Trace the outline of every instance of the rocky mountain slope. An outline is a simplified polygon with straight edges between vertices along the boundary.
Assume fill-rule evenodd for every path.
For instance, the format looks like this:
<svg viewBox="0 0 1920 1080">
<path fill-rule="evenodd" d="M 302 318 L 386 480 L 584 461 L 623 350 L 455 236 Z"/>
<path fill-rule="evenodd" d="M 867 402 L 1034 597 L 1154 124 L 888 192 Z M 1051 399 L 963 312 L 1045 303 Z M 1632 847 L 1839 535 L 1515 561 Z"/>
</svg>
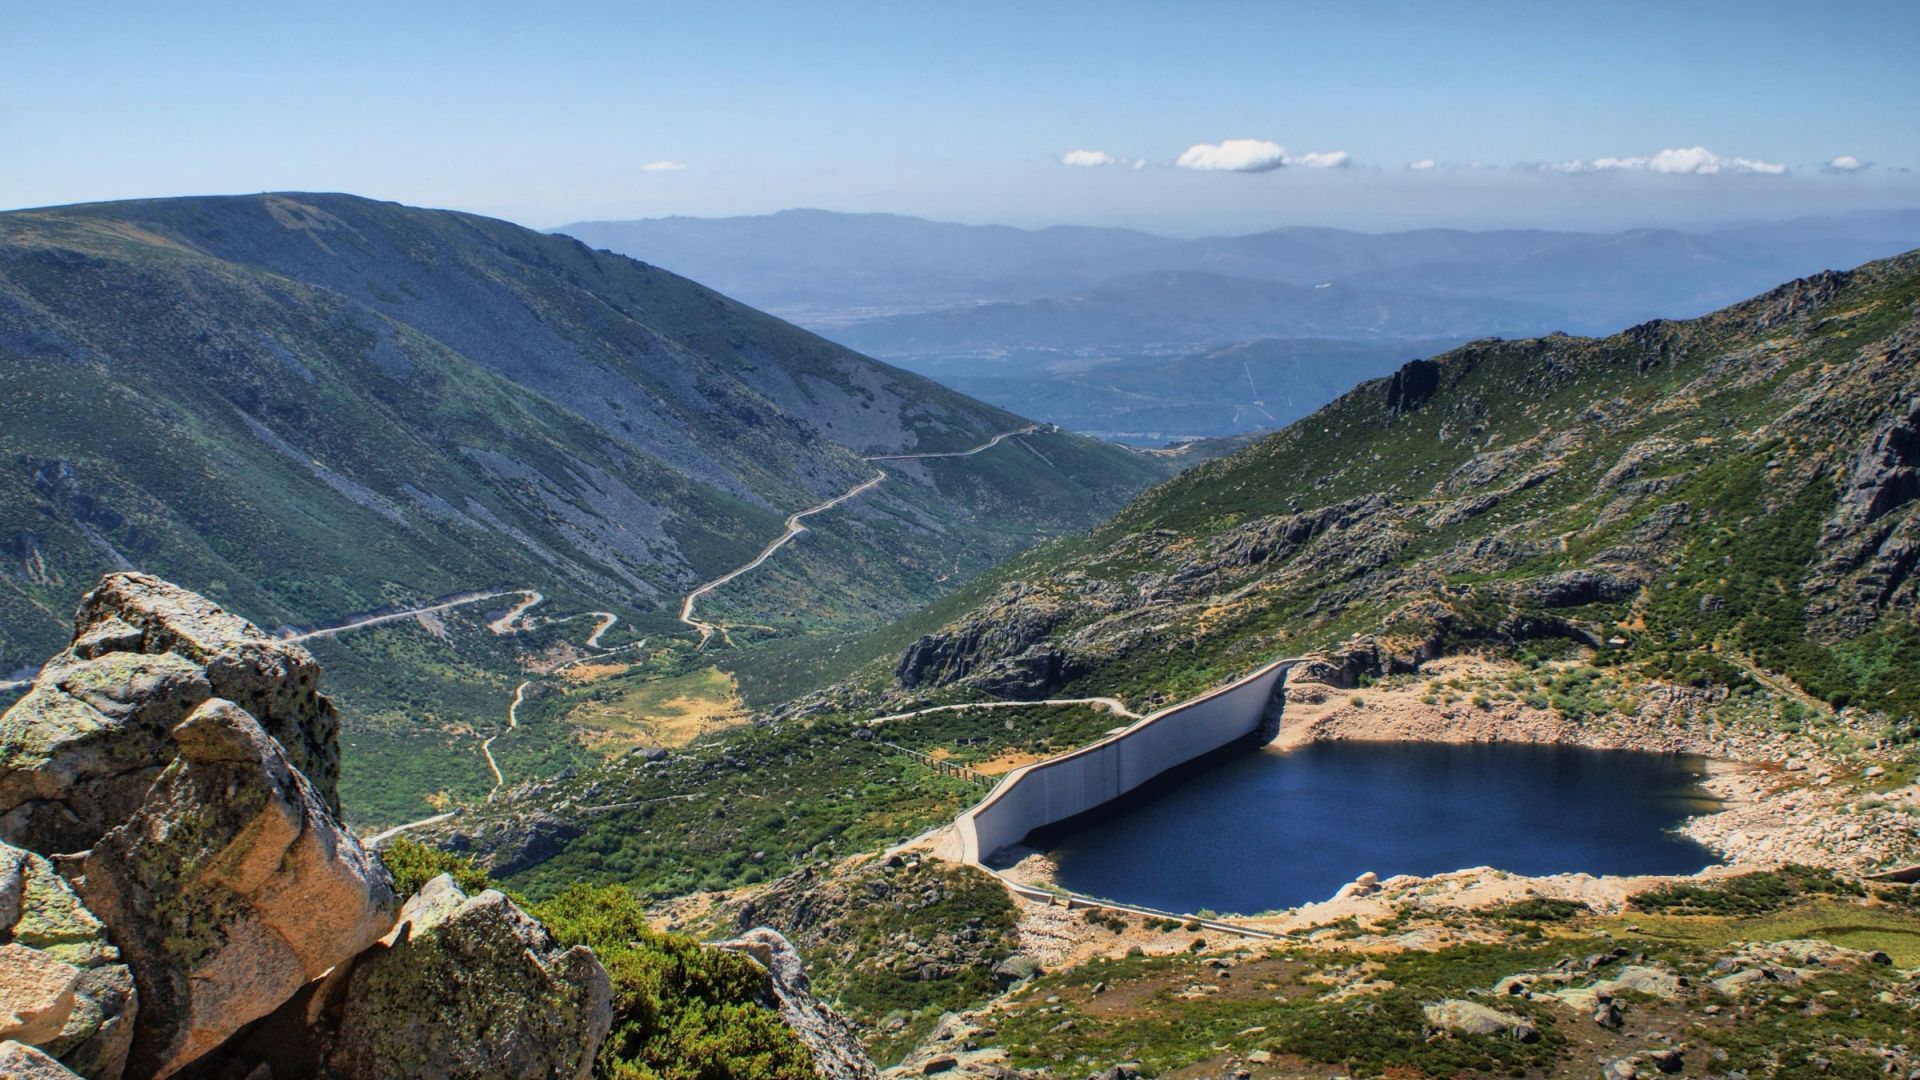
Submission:
<svg viewBox="0 0 1920 1080">
<path fill-rule="evenodd" d="M 1478 342 L 1360 386 L 1328 407 L 1235 455 L 1197 467 L 1140 498 L 1089 536 L 1034 553 L 918 622 L 945 622 L 897 657 L 897 685 L 923 690 L 947 685 L 1023 697 L 1076 691 L 1182 693 L 1261 658 L 1331 648 L 1368 636 L 1348 654 L 1353 676 L 1401 671 L 1445 651 L 1559 641 L 1592 648 L 1646 676 L 1705 686 L 1791 685 L 1824 705 L 1878 717 L 1904 738 L 1920 708 L 1920 688 L 1903 676 L 1920 656 L 1914 570 L 1920 561 L 1916 426 L 1920 421 L 1920 255 L 1801 280 L 1697 321 L 1648 323 L 1609 338 Z"/>
<path fill-rule="evenodd" d="M 327 627 L 362 613 L 479 591 L 537 589 L 545 604 L 507 633 L 487 630 L 515 596 L 343 638 L 314 640 L 355 718 L 346 735 L 350 813 L 393 822 L 422 815 L 429 794 L 482 795 L 490 778 L 471 730 L 502 723 L 528 653 L 581 645 L 595 623 L 554 621 L 591 610 L 619 618 L 600 646 L 696 639 L 676 618 L 688 590 L 746 562 L 783 531 L 787 515 L 844 493 L 886 467 L 893 479 L 810 525 L 810 538 L 706 601 L 706 612 L 757 626 L 758 637 L 886 622 L 1045 536 L 1087 526 L 1171 468 L 1095 441 L 1044 430 L 974 457 L 871 463 L 868 455 L 958 452 L 1030 425 L 1015 416 L 844 349 L 659 269 L 499 221 L 336 195 L 265 195 L 102 204 L 0 214 L 0 556 L 0 683 L 24 678 L 65 640 L 67 611 L 102 572 L 137 568 L 190 584 L 267 627 Z"/>
<path fill-rule="evenodd" d="M 634 926 L 630 894 L 586 891 L 529 912 L 456 862 L 416 855 L 395 871 L 340 826 L 335 789 L 335 720 L 311 657 L 198 596 L 146 575 L 112 574 L 84 599 L 71 646 L 51 661 L 29 694 L 0 718 L 0 1069 L 8 1076 L 113 1080 L 122 1077 L 607 1077 L 696 1074 L 719 1059 L 754 1064 L 754 1075 L 860 1077 L 874 1072 L 840 1020 L 814 1000 L 784 938 L 756 930 L 731 954 Z"/>
<path fill-rule="evenodd" d="M 20 667 L 57 646 L 65 610 L 101 571 L 136 565 L 195 583 L 265 623 L 314 623 L 383 604 L 505 583 L 633 612 L 671 611 L 688 585 L 740 562 L 778 532 L 785 514 L 845 490 L 872 472 L 861 455 L 961 449 L 1022 425 L 1016 417 L 845 350 L 659 269 L 493 220 L 335 195 L 267 195 L 104 204 L 0 214 L 0 338 L 9 483 L 0 499 L 0 541 L 11 569 L 0 592 L 0 667 Z M 1148 465 L 1117 451 L 1057 436 L 1051 469 L 983 460 L 963 484 L 919 473 L 922 494 L 882 492 L 882 534 L 902 558 L 965 551 L 965 568 L 984 566 L 1042 532 L 1085 524 L 1156 475 Z M 875 596 L 927 585 L 876 581 Z"/>
</svg>

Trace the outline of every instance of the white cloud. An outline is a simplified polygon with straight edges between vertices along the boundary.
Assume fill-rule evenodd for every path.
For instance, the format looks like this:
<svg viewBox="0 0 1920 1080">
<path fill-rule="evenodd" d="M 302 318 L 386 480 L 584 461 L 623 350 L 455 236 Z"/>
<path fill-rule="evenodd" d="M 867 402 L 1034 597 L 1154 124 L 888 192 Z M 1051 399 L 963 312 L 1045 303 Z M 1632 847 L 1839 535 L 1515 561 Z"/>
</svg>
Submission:
<svg viewBox="0 0 1920 1080">
<path fill-rule="evenodd" d="M 1539 166 L 1542 170 L 1569 173 L 1620 171 L 1637 171 L 1675 175 L 1710 175 L 1728 173 L 1779 175 L 1788 172 L 1785 165 L 1737 156 L 1722 156 L 1700 146 L 1688 148 L 1667 148 L 1647 156 L 1605 157 L 1590 159 L 1572 159 L 1555 164 Z"/>
<path fill-rule="evenodd" d="M 1823 167 L 1823 171 L 1831 173 L 1852 173 L 1861 171 L 1871 167 L 1872 162 L 1865 161 L 1853 155 L 1841 155 L 1832 159 Z"/>
<path fill-rule="evenodd" d="M 1273 141 L 1254 139 L 1227 139 L 1218 144 L 1197 144 L 1190 147 L 1176 159 L 1176 165 L 1189 169 L 1254 173 L 1272 171 L 1288 164 L 1288 155 L 1283 147 Z"/>
<path fill-rule="evenodd" d="M 1287 158 L 1287 164 L 1295 164 L 1308 168 L 1345 168 L 1351 165 L 1350 155 L 1344 151 L 1335 151 L 1331 152 L 1310 152 L 1295 158 Z"/>
<path fill-rule="evenodd" d="M 1408 163 L 1407 168 L 1413 171 L 1423 171 L 1432 170 L 1437 167 L 1437 163 L 1431 158 L 1418 160 Z"/>
<path fill-rule="evenodd" d="M 1174 164 L 1188 169 L 1253 173 L 1267 172 L 1290 166 L 1319 169 L 1350 167 L 1351 156 L 1344 151 L 1310 152 L 1299 155 L 1289 154 L 1283 146 L 1270 140 L 1250 139 L 1227 139 L 1218 144 L 1195 144 L 1180 155 Z"/>
<path fill-rule="evenodd" d="M 666 172 L 683 170 L 687 167 L 682 163 L 670 160 L 658 160 L 638 166 L 641 172 Z"/>
<path fill-rule="evenodd" d="M 1063 165 L 1078 167 L 1100 167 L 1126 164 L 1122 160 L 1102 151 L 1095 150 L 1075 149 L 1063 154 L 1060 160 Z"/>
</svg>

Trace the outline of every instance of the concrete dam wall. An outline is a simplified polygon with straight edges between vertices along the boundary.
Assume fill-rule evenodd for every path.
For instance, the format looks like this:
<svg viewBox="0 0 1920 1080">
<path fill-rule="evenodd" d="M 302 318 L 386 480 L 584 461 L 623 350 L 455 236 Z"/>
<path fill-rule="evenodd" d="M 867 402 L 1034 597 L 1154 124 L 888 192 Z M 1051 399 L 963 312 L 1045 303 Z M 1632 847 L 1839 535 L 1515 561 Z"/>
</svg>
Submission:
<svg viewBox="0 0 1920 1080">
<path fill-rule="evenodd" d="M 998 850 L 1021 841 L 1033 830 L 1085 813 L 1127 793 L 1164 772 L 1255 733 L 1272 720 L 1286 672 L 1297 660 L 1277 660 L 1223 687 L 1159 711 L 1091 745 L 1014 770 L 1005 777 L 984 800 L 955 819 L 963 862 L 978 864 Z"/>
</svg>

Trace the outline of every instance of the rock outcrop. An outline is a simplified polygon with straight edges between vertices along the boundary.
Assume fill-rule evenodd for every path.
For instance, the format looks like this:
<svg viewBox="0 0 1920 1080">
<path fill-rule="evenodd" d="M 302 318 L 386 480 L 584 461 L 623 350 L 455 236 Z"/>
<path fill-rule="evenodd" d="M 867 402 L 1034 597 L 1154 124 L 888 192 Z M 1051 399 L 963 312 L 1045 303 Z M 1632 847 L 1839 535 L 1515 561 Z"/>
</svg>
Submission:
<svg viewBox="0 0 1920 1080">
<path fill-rule="evenodd" d="M 178 754 L 155 781 L 139 811 L 100 838 L 84 861 L 79 893 L 124 950 L 132 965 L 141 1002 L 130 1064 L 138 1075 L 166 1076 L 215 1047 L 245 1025 L 270 1013 L 309 982 L 370 946 L 391 927 L 397 902 L 387 872 L 337 822 L 314 788 L 249 712 L 232 702 L 216 698 L 203 703 L 173 731 Z"/>
<path fill-rule="evenodd" d="M 132 976 L 98 920 L 83 905 L 45 857 L 0 844 L 0 1038 L 26 1044 L 62 1062 L 64 1067 L 91 1080 L 107 1080 L 121 1075 L 131 1037 L 136 1004 Z"/>
<path fill-rule="evenodd" d="M 386 869 L 340 824 L 333 789 L 339 752 L 333 708 L 316 690 L 319 669 L 304 651 L 273 639 L 200 597 L 143 574 L 114 574 L 81 603 L 73 645 L 49 664 L 31 692 L 0 720 L 0 831 L 24 847 L 0 843 L 0 1077 L 329 1076 L 347 1078 L 506 1076 L 585 1080 L 612 1019 L 610 980 L 589 949 L 559 949 L 541 926 L 494 890 L 466 898 L 443 876 L 402 909 Z"/>
<path fill-rule="evenodd" d="M 586 1080 L 613 1018 L 608 974 L 587 947 L 559 948 L 545 929 L 494 889 L 469 898 L 445 874 L 429 882 L 402 910 L 400 924 L 379 947 L 355 964 L 345 982 L 334 1041 L 326 1059 L 331 1073 L 347 1080 L 450 1077 L 502 1077 Z"/>
<path fill-rule="evenodd" d="M 1032 586 L 1014 585 L 1000 591 L 966 621 L 921 638 L 907 648 L 896 665 L 896 678 L 906 689 L 943 686 L 960 680 L 996 663 L 1004 667 L 1025 656 L 1041 671 L 1012 672 L 999 681 L 1024 687 L 1030 681 L 1048 685 L 1059 677 L 1057 655 L 1041 645 L 1053 628 L 1066 619 L 1068 608 Z"/>
<path fill-rule="evenodd" d="M 1431 359 L 1417 359 L 1408 362 L 1391 377 L 1387 386 L 1386 411 L 1390 419 L 1415 410 L 1433 396 L 1439 385 L 1440 365 Z"/>
<path fill-rule="evenodd" d="M 866 1052 L 854 1027 L 844 1018 L 815 998 L 801 959 L 792 944 L 776 930 L 760 926 L 718 946 L 735 950 L 754 958 L 769 974 L 769 1004 L 776 1008 L 783 1021 L 797 1033 L 813 1057 L 817 1071 L 822 1080 L 874 1080 L 879 1072 Z"/>
<path fill-rule="evenodd" d="M 136 811 L 160 770 L 173 756 L 172 730 L 204 701 L 221 697 L 248 711 L 279 744 L 328 810 L 337 814 L 337 717 L 331 702 L 316 691 L 319 667 L 304 649 L 268 638 L 253 625 L 193 593 L 142 573 L 110 573 L 79 605 L 73 644 L 45 666 L 29 693 L 0 719 L 0 839 L 40 852 L 79 852 Z"/>
</svg>

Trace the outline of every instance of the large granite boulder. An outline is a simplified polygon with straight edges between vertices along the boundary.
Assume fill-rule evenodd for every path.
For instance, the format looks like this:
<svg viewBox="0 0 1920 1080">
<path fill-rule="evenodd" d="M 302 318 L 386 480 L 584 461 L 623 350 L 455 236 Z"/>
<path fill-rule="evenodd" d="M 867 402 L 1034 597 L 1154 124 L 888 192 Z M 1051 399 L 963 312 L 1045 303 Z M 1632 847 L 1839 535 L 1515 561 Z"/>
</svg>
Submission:
<svg viewBox="0 0 1920 1080">
<path fill-rule="evenodd" d="M 78 893 L 123 951 L 133 971 L 140 1002 L 129 1066 L 135 1076 L 166 1076 L 213 1048 L 249 1022 L 272 1012 L 310 982 L 374 944 L 392 925 L 397 902 L 387 872 L 339 824 L 322 794 L 290 761 L 291 755 L 239 704 L 216 697 L 202 703 L 171 732 L 177 752 L 128 820 L 99 837 L 81 865 Z M 261 686 L 254 699 L 284 703 L 287 696 Z M 290 679 L 311 688 L 311 676 L 292 672 Z"/>
<path fill-rule="evenodd" d="M 49 661 L 26 696 L 0 718 L 0 839 L 42 853 L 82 851 L 137 810 L 161 768 L 174 757 L 171 730 L 204 701 L 222 697 L 247 710 L 282 747 L 293 766 L 306 776 L 322 806 L 337 814 L 337 714 L 328 699 L 316 692 L 319 667 L 303 648 L 268 638 L 253 625 L 193 593 L 142 573 L 111 573 L 79 604 L 73 645 Z"/>
<path fill-rule="evenodd" d="M 770 928 L 762 927 L 749 930 L 738 938 L 716 944 L 751 956 L 769 973 L 767 1004 L 776 1009 L 783 1022 L 793 1029 L 812 1055 L 818 1075 L 825 1080 L 874 1080 L 879 1074 L 852 1024 L 814 996 L 803 962 L 795 948 L 782 934 Z"/>
<path fill-rule="evenodd" d="M 0 1041 L 0 1080 L 78 1080 L 77 1076 L 58 1061 L 37 1048 L 14 1041 Z"/>
<path fill-rule="evenodd" d="M 560 948 L 544 928 L 497 891 L 489 889 L 469 898 L 444 874 L 428 883 L 402 910 L 400 926 L 356 964 L 344 984 L 326 1069 L 344 1080 L 379 1080 L 513 1077 L 586 1080 L 613 1019 L 611 986 L 605 969 L 586 947 Z"/>
<path fill-rule="evenodd" d="M 0 843 L 0 1039 L 29 1046 L 89 1080 L 114 1080 L 122 1074 L 132 1033 L 136 1002 L 132 977 L 99 921 L 85 908 L 46 858 Z M 12 1076 L 0 1061 L 0 1077 Z"/>
</svg>

